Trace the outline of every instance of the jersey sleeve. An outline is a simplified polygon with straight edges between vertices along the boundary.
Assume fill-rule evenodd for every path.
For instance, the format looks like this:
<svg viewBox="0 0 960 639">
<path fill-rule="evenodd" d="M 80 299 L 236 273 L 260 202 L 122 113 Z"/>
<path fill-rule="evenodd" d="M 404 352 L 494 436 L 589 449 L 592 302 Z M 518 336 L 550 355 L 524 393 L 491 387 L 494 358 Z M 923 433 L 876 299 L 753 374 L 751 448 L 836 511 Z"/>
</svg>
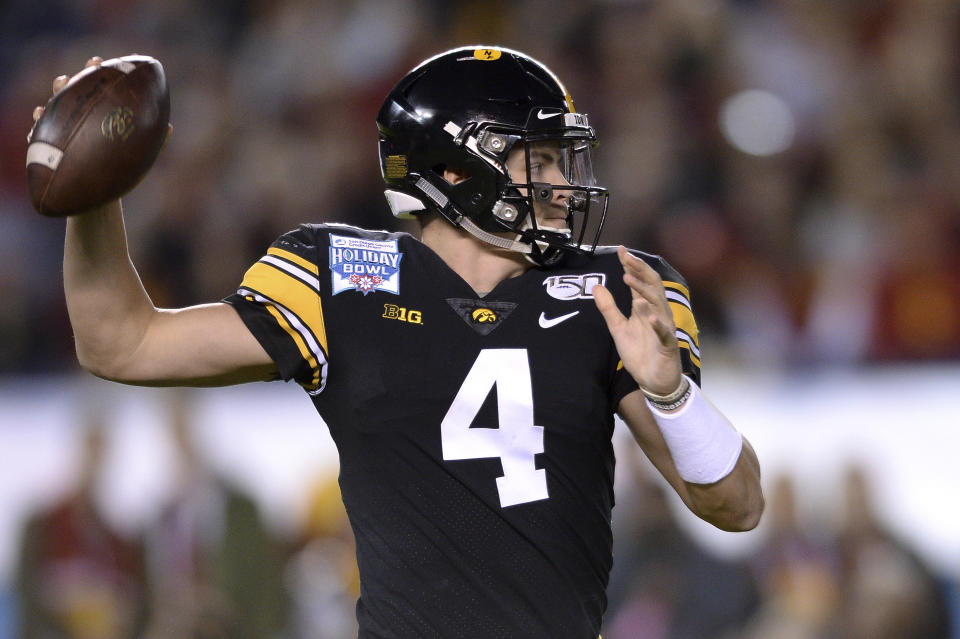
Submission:
<svg viewBox="0 0 960 639">
<path fill-rule="evenodd" d="M 233 306 L 249 329 L 276 363 L 283 380 L 295 380 L 310 392 L 321 392 L 326 384 L 327 368 L 327 342 L 319 284 L 318 252 L 314 232 L 308 227 L 303 226 L 277 239 L 263 256 L 247 270 L 237 292 L 223 300 Z"/>
<path fill-rule="evenodd" d="M 672 312 L 676 328 L 676 336 L 680 350 L 683 372 L 696 382 L 698 386 L 701 385 L 701 368 L 699 331 L 693 310 L 689 288 L 681 276 L 671 267 L 666 262 L 661 260 L 663 268 L 660 273 L 662 278 L 668 303 Z"/>
</svg>

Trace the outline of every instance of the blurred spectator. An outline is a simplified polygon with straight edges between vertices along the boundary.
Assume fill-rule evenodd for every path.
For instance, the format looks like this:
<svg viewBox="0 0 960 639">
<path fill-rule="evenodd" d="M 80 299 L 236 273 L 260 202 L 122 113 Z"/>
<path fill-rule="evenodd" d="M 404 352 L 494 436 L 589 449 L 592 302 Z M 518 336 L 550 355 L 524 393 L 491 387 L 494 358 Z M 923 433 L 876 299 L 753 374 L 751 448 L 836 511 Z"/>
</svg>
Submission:
<svg viewBox="0 0 960 639">
<path fill-rule="evenodd" d="M 640 464 L 646 462 L 635 458 L 632 465 L 627 459 L 619 462 L 634 474 L 633 500 L 619 502 L 614 547 L 614 564 L 608 590 L 608 605 L 602 636 L 607 639 L 708 639 L 721 636 L 724 631 L 738 627 L 757 604 L 755 586 L 745 564 L 720 560 L 706 552 L 690 539 L 677 524 L 664 485 Z"/>
<path fill-rule="evenodd" d="M 838 539 L 841 563 L 843 622 L 840 635 L 846 639 L 950 639 L 949 614 L 944 590 L 922 561 L 883 526 L 874 511 L 869 480 L 862 468 L 851 466 L 845 475 L 843 489 L 845 518 Z"/>
<path fill-rule="evenodd" d="M 306 526 L 299 550 L 291 557 L 286 572 L 286 579 L 293 601 L 290 619 L 290 639 L 350 639 L 356 637 L 357 631 L 355 608 L 359 593 L 359 574 L 355 557 L 354 537 L 343 504 L 336 476 L 317 481 L 311 493 Z"/>
<path fill-rule="evenodd" d="M 151 617 L 146 637 L 150 639 L 264 639 L 274 636 L 283 627 L 286 611 L 282 576 L 282 558 L 277 544 L 264 526 L 255 503 L 231 482 L 216 475 L 203 459 L 194 440 L 190 396 L 184 392 L 171 392 L 166 420 L 180 459 L 175 492 L 147 533 L 149 578 L 152 592 Z"/>
<path fill-rule="evenodd" d="M 742 628 L 728 635 L 729 639 L 838 639 L 844 635 L 837 633 L 839 577 L 835 553 L 828 544 L 829 539 L 812 539 L 801 525 L 797 510 L 795 488 L 792 480 L 786 476 L 776 478 L 769 496 L 765 524 L 767 539 L 752 559 L 760 588 L 761 604 L 747 624 Z"/>
<path fill-rule="evenodd" d="M 12 590 L 13 585 L 11 583 L 9 587 L 6 585 L 0 586 L 0 639 L 16 639 L 17 626 L 16 593 Z"/>
<path fill-rule="evenodd" d="M 141 547 L 117 533 L 102 516 L 96 501 L 96 485 L 102 469 L 107 433 L 99 415 L 89 414 L 85 425 L 79 477 L 72 492 L 51 507 L 30 517 L 24 528 L 21 544 L 17 580 L 19 599 L 19 639 L 119 639 L 140 637 L 146 612 L 145 574 Z"/>
</svg>

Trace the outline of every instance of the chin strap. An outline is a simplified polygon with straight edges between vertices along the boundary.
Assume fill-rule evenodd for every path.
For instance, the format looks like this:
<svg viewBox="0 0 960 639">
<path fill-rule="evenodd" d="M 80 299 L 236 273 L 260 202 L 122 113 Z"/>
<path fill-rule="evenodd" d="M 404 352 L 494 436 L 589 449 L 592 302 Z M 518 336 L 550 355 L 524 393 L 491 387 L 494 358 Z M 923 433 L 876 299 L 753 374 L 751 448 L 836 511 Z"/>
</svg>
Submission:
<svg viewBox="0 0 960 639">
<path fill-rule="evenodd" d="M 460 224 L 463 229 L 475 237 L 487 243 L 503 249 L 526 254 L 531 253 L 533 247 L 528 244 L 501 237 L 483 230 L 467 217 L 463 217 L 460 221 Z"/>
<path fill-rule="evenodd" d="M 561 249 L 552 247 L 549 243 L 538 240 L 533 240 L 538 250 L 536 254 L 531 250 L 524 257 L 532 263 L 539 266 L 550 266 L 558 261 L 561 253 Z M 568 242 L 572 234 L 569 228 L 564 228 L 558 229 L 549 229 L 550 232 L 563 236 Z M 529 215 L 524 221 L 521 227 L 521 231 L 525 231 L 534 229 L 534 225 Z"/>
</svg>

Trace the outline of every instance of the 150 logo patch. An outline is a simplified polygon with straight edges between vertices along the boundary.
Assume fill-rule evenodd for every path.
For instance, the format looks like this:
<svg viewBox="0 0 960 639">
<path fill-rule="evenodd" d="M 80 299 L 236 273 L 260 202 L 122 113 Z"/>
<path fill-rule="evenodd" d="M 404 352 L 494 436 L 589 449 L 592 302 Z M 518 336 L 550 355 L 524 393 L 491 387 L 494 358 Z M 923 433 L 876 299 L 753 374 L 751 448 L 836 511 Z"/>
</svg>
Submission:
<svg viewBox="0 0 960 639">
<path fill-rule="evenodd" d="M 546 278 L 543 282 L 547 293 L 552 297 L 559 300 L 592 299 L 592 290 L 597 284 L 605 285 L 606 277 L 605 273 L 589 273 L 577 275 L 557 275 Z"/>
</svg>

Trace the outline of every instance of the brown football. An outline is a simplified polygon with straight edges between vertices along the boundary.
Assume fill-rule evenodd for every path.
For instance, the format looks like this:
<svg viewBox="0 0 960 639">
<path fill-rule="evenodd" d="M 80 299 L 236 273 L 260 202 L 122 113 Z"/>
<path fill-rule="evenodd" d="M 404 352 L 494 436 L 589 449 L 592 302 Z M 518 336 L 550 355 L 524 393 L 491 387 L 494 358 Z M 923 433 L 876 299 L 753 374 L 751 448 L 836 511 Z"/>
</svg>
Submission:
<svg viewBox="0 0 960 639">
<path fill-rule="evenodd" d="M 98 65 L 86 68 L 51 98 L 28 136 L 26 167 L 28 188 L 33 205 L 42 215 L 60 217 L 78 214 L 118 198 L 131 190 L 151 168 L 167 136 L 170 107 L 168 86 L 163 68 L 159 61 L 149 56 L 130 55 L 105 61 Z"/>
</svg>

